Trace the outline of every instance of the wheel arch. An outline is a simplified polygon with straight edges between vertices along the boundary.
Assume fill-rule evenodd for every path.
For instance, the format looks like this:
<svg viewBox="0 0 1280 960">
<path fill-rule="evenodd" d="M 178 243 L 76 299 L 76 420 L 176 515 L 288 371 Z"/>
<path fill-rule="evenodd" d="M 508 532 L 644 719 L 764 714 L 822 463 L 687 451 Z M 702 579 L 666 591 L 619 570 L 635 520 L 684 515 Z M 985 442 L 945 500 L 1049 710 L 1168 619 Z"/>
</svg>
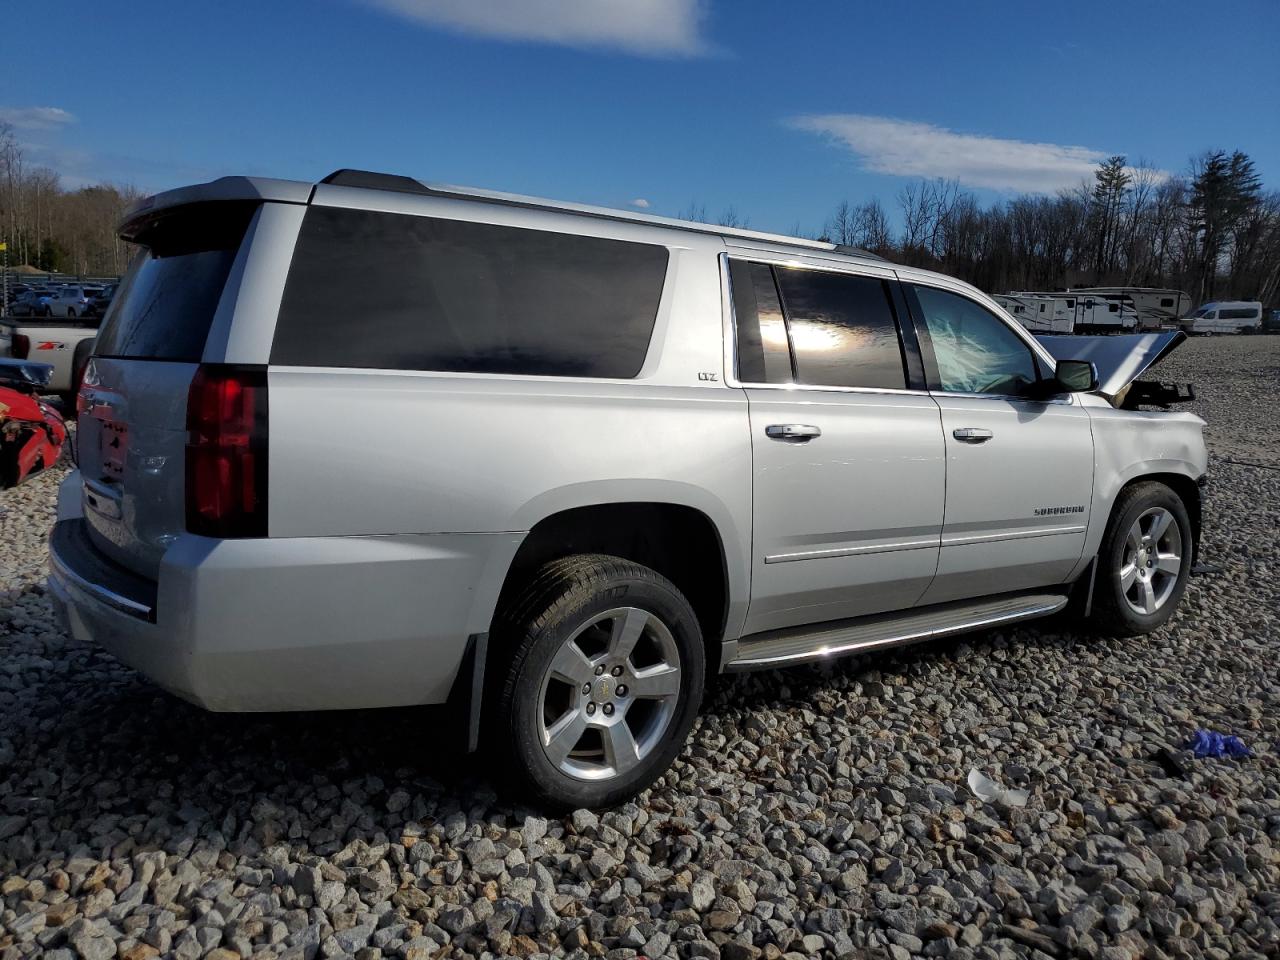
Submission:
<svg viewBox="0 0 1280 960">
<path fill-rule="evenodd" d="M 548 492 L 519 513 L 522 518 L 536 517 L 524 533 L 511 536 L 508 549 L 495 556 L 478 585 L 466 647 L 448 701 L 463 723 L 467 750 L 477 749 L 482 721 L 483 699 L 489 665 L 503 651 L 490 642 L 490 631 L 503 603 L 533 570 L 551 560 L 578 553 L 605 553 L 649 566 L 670 579 L 690 601 L 702 629 L 707 656 L 707 677 L 720 671 L 726 639 L 736 638 L 745 618 L 749 587 L 749 555 L 725 506 L 707 498 L 648 497 L 611 499 L 593 484 L 583 484 L 594 495 L 565 498 L 562 491 Z"/>
<path fill-rule="evenodd" d="M 537 569 L 549 561 L 576 554 L 595 553 L 621 557 L 653 569 L 671 581 L 689 601 L 697 616 L 708 652 L 709 673 L 718 669 L 721 643 L 730 620 L 733 597 L 729 557 L 723 533 L 709 514 L 689 504 L 670 501 L 625 500 L 580 505 L 552 512 L 531 526 L 508 566 L 494 609 L 495 615 L 507 598 Z"/>
<path fill-rule="evenodd" d="M 1193 565 L 1198 561 L 1203 520 L 1203 512 L 1201 486 L 1201 478 L 1193 478 L 1184 473 L 1176 472 L 1153 472 L 1133 476 L 1120 486 L 1113 497 L 1108 511 L 1107 524 L 1111 523 L 1118 502 L 1125 491 L 1141 483 L 1152 482 L 1161 484 L 1171 489 L 1184 504 L 1192 530 L 1192 556 L 1191 561 Z"/>
</svg>

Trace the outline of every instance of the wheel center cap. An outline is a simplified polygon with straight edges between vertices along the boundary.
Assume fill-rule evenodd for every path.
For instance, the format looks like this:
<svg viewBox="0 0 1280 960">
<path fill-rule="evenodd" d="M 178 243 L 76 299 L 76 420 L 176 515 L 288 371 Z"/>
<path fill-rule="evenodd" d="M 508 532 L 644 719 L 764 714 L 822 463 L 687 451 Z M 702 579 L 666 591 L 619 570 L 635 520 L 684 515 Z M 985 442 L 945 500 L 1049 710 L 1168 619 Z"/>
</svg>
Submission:
<svg viewBox="0 0 1280 960">
<path fill-rule="evenodd" d="M 602 704 L 612 699 L 616 688 L 616 679 L 608 675 L 604 675 L 595 679 L 593 683 L 590 696 L 592 701 L 598 704 Z"/>
</svg>

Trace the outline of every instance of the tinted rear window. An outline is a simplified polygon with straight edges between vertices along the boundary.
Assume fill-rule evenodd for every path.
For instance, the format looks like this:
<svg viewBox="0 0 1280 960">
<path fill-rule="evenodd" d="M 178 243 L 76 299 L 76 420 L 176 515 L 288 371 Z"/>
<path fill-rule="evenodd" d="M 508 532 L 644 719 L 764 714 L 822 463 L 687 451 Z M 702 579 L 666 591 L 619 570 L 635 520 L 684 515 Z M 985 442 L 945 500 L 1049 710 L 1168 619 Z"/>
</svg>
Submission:
<svg viewBox="0 0 1280 960">
<path fill-rule="evenodd" d="M 196 362 L 201 359 L 212 320 L 234 260 L 256 205 L 223 203 L 202 205 L 165 213 L 137 234 L 142 248 L 119 287 L 99 333 L 95 354 L 106 357 Z"/>
<path fill-rule="evenodd" d="M 904 358 L 886 282 L 879 278 L 782 267 L 774 270 L 786 314 L 798 381 L 804 384 L 874 388 L 904 389 L 906 385 Z"/>
<path fill-rule="evenodd" d="M 642 367 L 655 322 L 669 255 L 663 246 L 487 224 L 315 206 L 307 212 L 288 278 L 270 359 L 274 364 L 617 378 L 634 378 Z"/>
</svg>

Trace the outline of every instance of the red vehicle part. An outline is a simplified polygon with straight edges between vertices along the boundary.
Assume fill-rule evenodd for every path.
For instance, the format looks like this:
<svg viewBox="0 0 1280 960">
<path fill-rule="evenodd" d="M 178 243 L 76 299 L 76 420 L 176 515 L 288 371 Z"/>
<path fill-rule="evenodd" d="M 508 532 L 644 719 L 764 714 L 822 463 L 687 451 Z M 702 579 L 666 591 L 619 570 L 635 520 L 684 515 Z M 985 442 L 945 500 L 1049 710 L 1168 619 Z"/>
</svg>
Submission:
<svg viewBox="0 0 1280 960">
<path fill-rule="evenodd" d="M 68 435 L 62 415 L 53 407 L 36 396 L 36 385 L 17 377 L 6 376 L 6 369 L 0 366 L 0 488 L 15 486 L 34 473 L 52 466 L 58 461 Z"/>
</svg>

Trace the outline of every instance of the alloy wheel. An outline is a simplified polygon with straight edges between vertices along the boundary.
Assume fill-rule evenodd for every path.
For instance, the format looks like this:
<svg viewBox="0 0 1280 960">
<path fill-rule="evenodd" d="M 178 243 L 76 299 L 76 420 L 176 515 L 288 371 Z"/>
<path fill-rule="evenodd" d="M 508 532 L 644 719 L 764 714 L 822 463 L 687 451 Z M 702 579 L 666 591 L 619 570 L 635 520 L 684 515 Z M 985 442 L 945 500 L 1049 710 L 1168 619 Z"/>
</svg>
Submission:
<svg viewBox="0 0 1280 960">
<path fill-rule="evenodd" d="M 597 615 L 578 628 L 559 648 L 542 676 L 537 703 L 540 741 L 548 760 L 563 774 L 582 780 L 602 780 L 626 774 L 661 744 L 676 712 L 681 686 L 681 664 L 678 648 L 669 628 L 653 613 L 637 607 L 619 607 Z"/>
<path fill-rule="evenodd" d="M 1172 513 L 1163 507 L 1154 507 L 1141 513 L 1131 527 L 1125 540 L 1119 573 L 1121 590 L 1127 604 L 1136 613 L 1149 616 L 1157 612 L 1169 599 L 1176 587 L 1183 564 L 1183 551 L 1181 531 Z"/>
</svg>

